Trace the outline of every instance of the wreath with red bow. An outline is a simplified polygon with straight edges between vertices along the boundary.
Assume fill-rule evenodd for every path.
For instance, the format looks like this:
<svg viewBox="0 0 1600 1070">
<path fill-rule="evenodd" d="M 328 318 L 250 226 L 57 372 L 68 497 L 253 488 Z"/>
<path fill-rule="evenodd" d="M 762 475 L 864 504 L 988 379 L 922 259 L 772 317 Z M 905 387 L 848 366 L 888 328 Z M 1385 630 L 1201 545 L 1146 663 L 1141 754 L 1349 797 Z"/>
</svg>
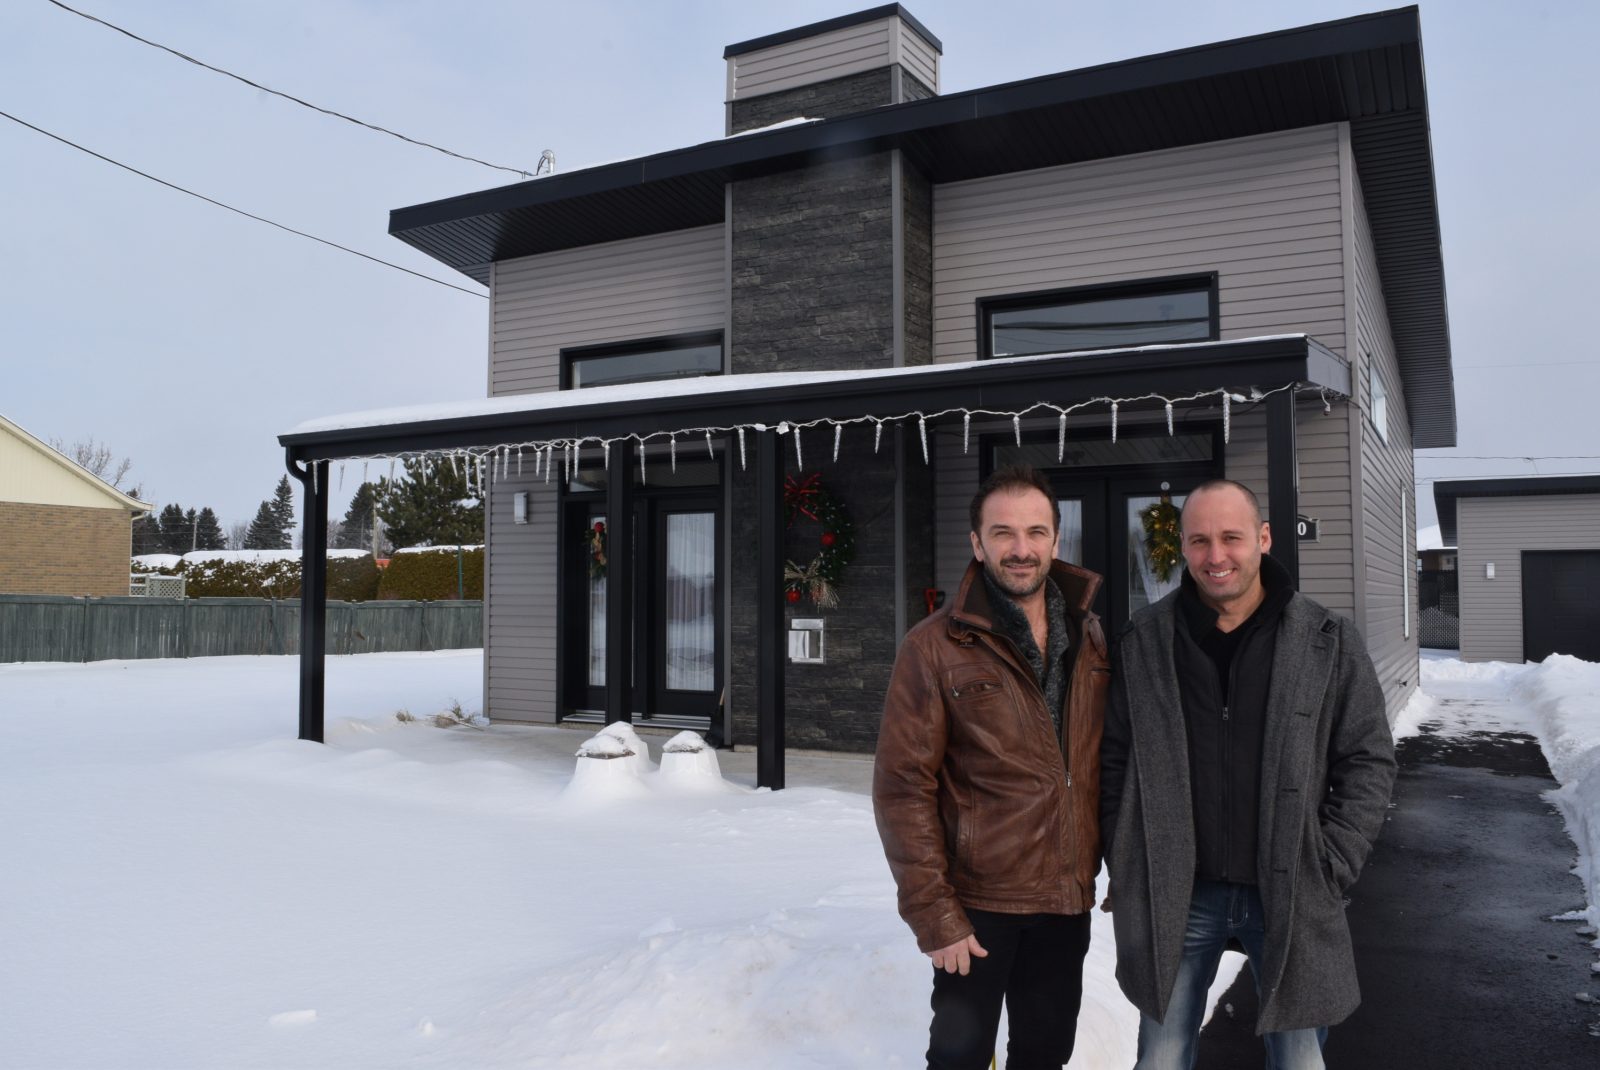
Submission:
<svg viewBox="0 0 1600 1070">
<path fill-rule="evenodd" d="M 588 574 L 591 579 L 603 579 L 606 575 L 608 559 L 606 551 L 607 543 L 605 522 L 596 520 L 591 528 L 586 529 L 582 537 L 583 548 L 589 559 Z"/>
<path fill-rule="evenodd" d="M 786 600 L 793 605 L 808 597 L 818 608 L 833 608 L 839 604 L 838 588 L 855 553 L 855 526 L 849 510 L 824 485 L 818 472 L 801 478 L 786 477 L 784 495 L 787 526 L 792 530 L 799 524 L 807 526 L 814 522 L 821 530 L 818 536 L 819 552 L 803 567 L 791 560 L 785 561 Z"/>
</svg>

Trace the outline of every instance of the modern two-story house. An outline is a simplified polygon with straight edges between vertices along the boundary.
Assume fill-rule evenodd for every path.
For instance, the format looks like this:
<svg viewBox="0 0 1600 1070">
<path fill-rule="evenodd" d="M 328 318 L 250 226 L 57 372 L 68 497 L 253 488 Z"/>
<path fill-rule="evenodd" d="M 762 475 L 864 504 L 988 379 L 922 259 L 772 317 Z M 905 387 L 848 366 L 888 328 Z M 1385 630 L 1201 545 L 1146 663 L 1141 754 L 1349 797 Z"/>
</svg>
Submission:
<svg viewBox="0 0 1600 1070">
<path fill-rule="evenodd" d="M 1177 583 L 1169 512 L 1199 480 L 1227 475 L 1261 495 L 1281 558 L 1305 591 L 1362 626 L 1394 711 L 1416 685 L 1413 448 L 1454 444 L 1456 416 L 1418 11 L 1409 8 L 952 94 L 940 92 L 941 41 L 897 3 L 727 47 L 726 138 L 672 152 L 556 175 L 392 212 L 390 233 L 491 288 L 488 397 L 478 404 L 312 421 L 281 438 L 308 491 L 308 536 L 326 496 L 325 464 L 347 457 L 421 456 L 470 465 L 488 492 L 485 704 L 492 720 L 539 723 L 606 718 L 704 729 L 725 742 L 761 744 L 765 782 L 781 784 L 782 747 L 871 749 L 897 640 L 955 588 L 969 560 L 967 502 L 987 471 L 1018 459 L 1045 469 L 1058 492 L 1062 555 L 1107 577 L 1097 605 L 1111 632 Z"/>
</svg>

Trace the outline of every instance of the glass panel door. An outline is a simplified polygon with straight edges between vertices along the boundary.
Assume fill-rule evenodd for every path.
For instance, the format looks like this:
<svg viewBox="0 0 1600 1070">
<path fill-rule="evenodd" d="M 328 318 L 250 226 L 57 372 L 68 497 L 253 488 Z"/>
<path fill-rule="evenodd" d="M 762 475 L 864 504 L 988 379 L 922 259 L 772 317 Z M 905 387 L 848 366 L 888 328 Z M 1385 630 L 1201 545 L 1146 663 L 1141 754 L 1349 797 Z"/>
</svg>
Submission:
<svg viewBox="0 0 1600 1070">
<path fill-rule="evenodd" d="M 1179 545 L 1175 531 L 1169 535 L 1162 531 L 1151 532 L 1147 530 L 1145 511 L 1159 505 L 1162 499 L 1160 495 L 1129 494 L 1126 498 L 1125 516 L 1127 523 L 1127 606 L 1124 620 L 1145 606 L 1152 604 L 1179 587 L 1184 566 L 1180 552 L 1175 559 L 1166 551 L 1168 545 L 1175 552 Z M 1185 495 L 1175 494 L 1169 496 L 1174 509 L 1181 509 Z M 1163 524 L 1162 518 L 1154 513 L 1148 518 L 1152 523 Z M 1161 559 L 1152 559 L 1152 546 Z"/>
<path fill-rule="evenodd" d="M 664 628 L 659 632 L 666 689 L 678 691 L 711 692 L 715 687 L 715 514 L 711 512 L 671 512 L 665 518 L 665 555 Z"/>
<path fill-rule="evenodd" d="M 604 514 L 596 514 L 590 526 L 592 541 L 596 535 L 602 535 L 602 543 L 591 541 L 586 549 L 588 559 L 585 566 L 587 589 L 587 685 L 593 688 L 603 688 L 606 684 L 606 563 L 595 556 L 602 545 L 606 519 Z"/>
</svg>

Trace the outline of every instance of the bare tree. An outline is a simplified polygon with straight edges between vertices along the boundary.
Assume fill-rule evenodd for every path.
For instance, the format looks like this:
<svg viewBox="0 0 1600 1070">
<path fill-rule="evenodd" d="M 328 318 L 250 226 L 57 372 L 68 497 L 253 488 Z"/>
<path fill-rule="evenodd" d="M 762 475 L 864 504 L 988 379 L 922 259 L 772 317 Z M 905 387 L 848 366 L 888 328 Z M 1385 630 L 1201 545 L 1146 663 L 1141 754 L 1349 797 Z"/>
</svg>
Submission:
<svg viewBox="0 0 1600 1070">
<path fill-rule="evenodd" d="M 227 549 L 235 550 L 244 549 L 250 526 L 247 522 L 236 522 L 229 525 L 227 535 Z"/>
<path fill-rule="evenodd" d="M 69 446 L 58 438 L 50 439 L 49 445 L 116 489 L 121 489 L 121 484 L 133 466 L 131 459 L 124 457 L 118 458 L 107 444 L 98 441 L 92 435 L 86 440 L 76 441 Z"/>
</svg>

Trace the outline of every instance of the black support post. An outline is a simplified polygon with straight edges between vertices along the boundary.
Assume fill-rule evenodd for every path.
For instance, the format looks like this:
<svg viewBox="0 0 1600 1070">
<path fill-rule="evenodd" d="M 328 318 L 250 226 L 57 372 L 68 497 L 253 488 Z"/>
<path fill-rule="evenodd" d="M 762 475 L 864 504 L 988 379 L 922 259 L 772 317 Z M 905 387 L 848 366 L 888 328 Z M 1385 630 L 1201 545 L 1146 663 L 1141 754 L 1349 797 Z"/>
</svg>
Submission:
<svg viewBox="0 0 1600 1070">
<path fill-rule="evenodd" d="M 300 605 L 299 739 L 324 743 L 326 600 L 326 552 L 328 499 L 328 462 L 312 462 L 302 470 L 292 460 L 288 462 L 289 473 L 301 482 L 304 492 L 302 544 L 302 584 Z"/>
<path fill-rule="evenodd" d="M 757 785 L 779 790 L 785 786 L 785 689 L 784 676 L 786 649 L 784 626 L 783 536 L 785 531 L 783 497 L 783 454 L 781 437 L 771 430 L 757 433 L 756 463 L 757 467 L 756 508 L 758 516 L 757 627 L 757 683 L 756 690 L 758 729 Z"/>
<path fill-rule="evenodd" d="M 606 699 L 605 722 L 632 722 L 633 624 L 634 503 L 632 466 L 636 448 L 630 440 L 625 439 L 611 443 L 606 478 Z"/>
<path fill-rule="evenodd" d="M 1299 565 L 1297 519 L 1298 511 L 1298 468 L 1296 452 L 1295 400 L 1293 389 L 1273 393 L 1267 400 L 1268 444 L 1268 510 L 1273 540 L 1272 554 L 1288 571 L 1295 589 L 1299 588 Z"/>
</svg>

